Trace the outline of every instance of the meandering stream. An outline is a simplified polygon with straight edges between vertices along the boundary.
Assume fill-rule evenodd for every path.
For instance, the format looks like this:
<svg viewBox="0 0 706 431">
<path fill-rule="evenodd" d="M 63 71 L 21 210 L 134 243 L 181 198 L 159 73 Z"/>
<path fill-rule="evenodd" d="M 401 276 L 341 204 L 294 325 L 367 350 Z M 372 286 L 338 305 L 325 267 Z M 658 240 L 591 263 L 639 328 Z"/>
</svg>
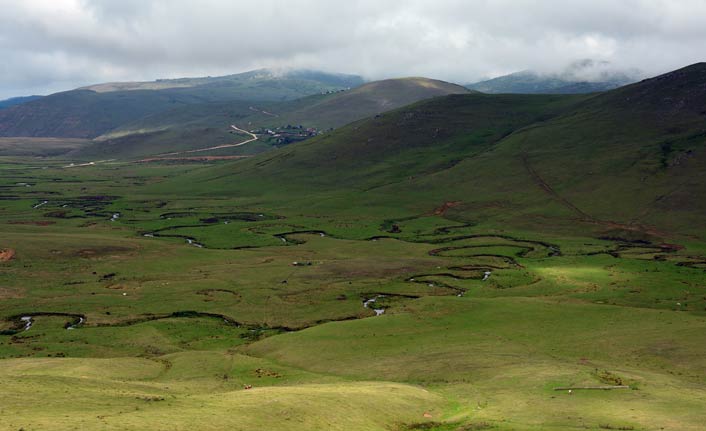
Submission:
<svg viewBox="0 0 706 431">
<path fill-rule="evenodd" d="M 377 316 L 384 314 L 385 310 L 384 308 L 372 308 L 375 304 L 379 298 L 383 298 L 386 296 L 384 295 L 377 295 L 374 297 L 369 299 L 365 299 L 363 302 L 363 307 L 365 308 L 369 308 L 373 310 Z"/>
</svg>

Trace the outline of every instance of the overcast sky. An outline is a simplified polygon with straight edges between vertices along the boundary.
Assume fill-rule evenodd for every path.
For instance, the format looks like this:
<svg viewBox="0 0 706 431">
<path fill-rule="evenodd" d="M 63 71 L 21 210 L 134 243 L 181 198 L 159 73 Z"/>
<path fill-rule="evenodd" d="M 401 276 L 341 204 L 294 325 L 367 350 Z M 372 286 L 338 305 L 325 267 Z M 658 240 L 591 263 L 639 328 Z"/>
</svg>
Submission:
<svg viewBox="0 0 706 431">
<path fill-rule="evenodd" d="M 574 60 L 588 58 L 610 61 L 615 68 L 636 68 L 652 75 L 706 59 L 706 0 L 358 0 L 0 0 L 0 98 L 38 93 L 44 94 L 99 82 L 230 74 L 262 67 L 295 67 L 360 74 L 369 79 L 415 75 L 466 83 L 523 69 L 558 70 Z"/>
</svg>

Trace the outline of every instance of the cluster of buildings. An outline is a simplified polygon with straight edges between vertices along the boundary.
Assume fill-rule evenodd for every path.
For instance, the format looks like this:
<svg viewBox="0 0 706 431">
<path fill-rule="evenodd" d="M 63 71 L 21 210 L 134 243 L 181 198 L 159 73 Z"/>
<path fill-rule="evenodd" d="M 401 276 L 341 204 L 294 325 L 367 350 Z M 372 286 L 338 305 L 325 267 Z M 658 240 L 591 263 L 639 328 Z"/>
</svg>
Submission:
<svg viewBox="0 0 706 431">
<path fill-rule="evenodd" d="M 272 138 L 278 146 L 304 140 L 311 137 L 316 136 L 322 133 L 315 128 L 310 127 L 306 128 L 301 125 L 284 125 L 273 129 L 267 128 L 262 128 L 250 131 L 253 133 L 259 136 L 266 135 Z"/>
</svg>

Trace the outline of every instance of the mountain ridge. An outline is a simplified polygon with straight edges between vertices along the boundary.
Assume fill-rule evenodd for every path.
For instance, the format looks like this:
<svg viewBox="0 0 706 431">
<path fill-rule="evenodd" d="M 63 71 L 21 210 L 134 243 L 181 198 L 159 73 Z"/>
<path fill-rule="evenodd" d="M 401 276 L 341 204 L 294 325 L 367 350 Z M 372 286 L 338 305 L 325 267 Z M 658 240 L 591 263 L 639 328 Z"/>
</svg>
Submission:
<svg viewBox="0 0 706 431">
<path fill-rule="evenodd" d="M 57 93 L 0 111 L 0 136 L 11 137 L 56 137 L 93 138 L 130 121 L 178 106 L 199 103 L 233 100 L 274 101 L 292 100 L 308 95 L 348 88 L 341 85 L 333 85 L 327 82 L 350 84 L 362 83 L 362 77 L 348 78 L 322 72 L 291 72 L 289 76 L 277 77 L 270 73 L 258 77 L 257 73 L 234 74 L 224 78 L 207 79 L 205 83 L 199 85 L 151 89 L 140 88 L 140 83 L 128 90 L 120 90 L 113 84 L 105 84 L 113 87 L 99 93 L 86 87 Z"/>
</svg>

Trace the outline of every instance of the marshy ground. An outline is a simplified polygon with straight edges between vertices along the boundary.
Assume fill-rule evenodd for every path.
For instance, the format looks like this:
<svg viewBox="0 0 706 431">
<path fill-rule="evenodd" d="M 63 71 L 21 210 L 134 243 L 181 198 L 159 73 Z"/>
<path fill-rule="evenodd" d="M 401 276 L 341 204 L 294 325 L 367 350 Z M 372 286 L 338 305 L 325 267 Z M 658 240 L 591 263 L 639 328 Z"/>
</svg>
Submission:
<svg viewBox="0 0 706 431">
<path fill-rule="evenodd" d="M 156 190 L 166 179 L 200 168 L 201 164 L 110 164 L 63 169 L 59 163 L 6 159 L 0 177 L 0 429 L 199 429 L 562 430 L 568 429 L 701 430 L 706 416 L 706 244 L 693 237 L 676 235 L 666 238 L 588 224 L 544 225 L 534 229 L 460 216 L 451 203 L 416 211 L 378 205 L 362 208 L 298 206 L 284 200 L 275 203 L 255 197 L 228 198 L 179 190 Z M 554 390 L 596 386 L 630 386 L 625 390 Z"/>
</svg>

